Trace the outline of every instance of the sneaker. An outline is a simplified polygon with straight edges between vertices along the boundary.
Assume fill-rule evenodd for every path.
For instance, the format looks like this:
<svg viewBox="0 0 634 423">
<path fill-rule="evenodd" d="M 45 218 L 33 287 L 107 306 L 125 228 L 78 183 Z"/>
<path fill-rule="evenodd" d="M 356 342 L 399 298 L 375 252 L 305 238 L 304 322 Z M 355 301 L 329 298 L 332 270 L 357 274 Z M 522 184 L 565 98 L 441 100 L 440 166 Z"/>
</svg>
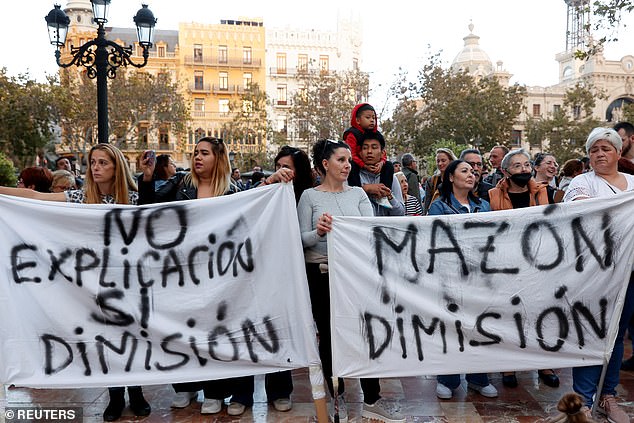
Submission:
<svg viewBox="0 0 634 423">
<path fill-rule="evenodd" d="M 401 414 L 397 412 L 390 412 L 386 410 L 386 401 L 382 398 L 378 400 L 378 401 L 371 405 L 363 403 L 362 412 L 362 417 L 373 420 L 376 420 L 387 423 L 405 423 L 405 417 Z"/>
<path fill-rule="evenodd" d="M 436 394 L 439 399 L 451 399 L 453 395 L 453 391 L 442 383 L 437 383 L 436 390 Z"/>
<path fill-rule="evenodd" d="M 468 388 L 469 388 L 476 391 L 482 395 L 483 396 L 489 398 L 494 398 L 498 397 L 498 391 L 493 385 L 489 384 L 485 386 L 477 385 L 472 383 L 468 383 Z"/>
<path fill-rule="evenodd" d="M 291 410 L 292 406 L 292 402 L 290 398 L 281 398 L 277 399 L 272 402 L 273 406 L 277 411 L 284 412 Z"/>
<path fill-rule="evenodd" d="M 348 423 L 348 415 L 347 406 L 343 395 L 338 395 L 338 411 L 339 423 Z M 329 417 L 331 422 L 335 422 L 334 399 L 331 399 L 329 406 Z"/>
<path fill-rule="evenodd" d="M 198 394 L 197 392 L 177 392 L 171 404 L 171 408 L 183 408 L 188 407 L 192 400 L 196 398 Z"/>
<path fill-rule="evenodd" d="M 222 400 L 216 399 L 211 399 L 205 398 L 201 408 L 201 414 L 215 414 L 221 411 L 222 407 Z"/>
<path fill-rule="evenodd" d="M 227 414 L 231 416 L 238 416 L 242 415 L 245 411 L 247 407 L 243 404 L 238 402 L 231 401 L 233 402 L 229 402 L 227 409 Z"/>
<path fill-rule="evenodd" d="M 599 403 L 597 407 L 597 411 L 605 415 L 607 419 L 610 423 L 630 423 L 630 419 L 626 413 L 620 408 L 616 401 L 616 398 L 612 395 L 602 395 Z"/>
</svg>

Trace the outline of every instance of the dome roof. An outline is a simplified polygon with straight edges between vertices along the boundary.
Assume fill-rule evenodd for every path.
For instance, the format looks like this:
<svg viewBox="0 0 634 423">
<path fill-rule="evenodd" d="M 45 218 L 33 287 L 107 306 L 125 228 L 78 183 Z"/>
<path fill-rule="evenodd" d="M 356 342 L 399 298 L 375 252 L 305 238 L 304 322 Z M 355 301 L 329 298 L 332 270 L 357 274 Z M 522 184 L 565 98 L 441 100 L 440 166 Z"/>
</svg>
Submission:
<svg viewBox="0 0 634 423">
<path fill-rule="evenodd" d="M 92 12 L 92 5 L 90 0 L 69 0 L 67 3 L 65 10 L 87 10 Z"/>
<path fill-rule="evenodd" d="M 472 33 L 474 26 L 472 23 L 468 25 L 470 33 L 463 38 L 464 42 L 464 47 L 457 55 L 452 63 L 451 68 L 454 71 L 459 71 L 464 70 L 473 75 L 490 75 L 493 71 L 493 64 L 487 53 L 480 47 L 479 42 L 480 37 Z"/>
</svg>

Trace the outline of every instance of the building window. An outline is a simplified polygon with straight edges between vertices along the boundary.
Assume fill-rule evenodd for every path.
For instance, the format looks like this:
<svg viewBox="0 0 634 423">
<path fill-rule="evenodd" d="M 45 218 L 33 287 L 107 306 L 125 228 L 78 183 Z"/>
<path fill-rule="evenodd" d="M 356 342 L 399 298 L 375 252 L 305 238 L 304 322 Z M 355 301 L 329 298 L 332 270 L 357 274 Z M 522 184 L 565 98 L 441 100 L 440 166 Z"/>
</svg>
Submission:
<svg viewBox="0 0 634 423">
<path fill-rule="evenodd" d="M 354 58 L 353 61 L 353 65 L 352 67 L 354 71 L 359 71 L 359 62 L 357 58 Z"/>
<path fill-rule="evenodd" d="M 323 73 L 328 73 L 329 71 L 329 56 L 325 55 L 321 55 L 319 59 L 319 64 L 320 72 Z"/>
<path fill-rule="evenodd" d="M 298 62 L 297 69 L 298 67 L 298 72 L 307 72 L 308 70 L 308 55 L 306 54 L 299 54 L 298 57 Z"/>
<path fill-rule="evenodd" d="M 541 105 L 539 104 L 533 104 L 533 116 L 540 116 L 541 114 Z"/>
<path fill-rule="evenodd" d="M 228 73 L 226 72 L 219 72 L 219 89 L 222 90 L 228 90 L 228 85 L 229 87 L 228 80 Z"/>
<path fill-rule="evenodd" d="M 194 55 L 194 62 L 202 62 L 203 60 L 203 52 L 202 45 L 200 44 L 194 44 L 193 57 Z"/>
<path fill-rule="evenodd" d="M 230 111 L 229 106 L 229 99 L 219 99 L 218 102 L 218 106 L 219 112 L 221 117 L 227 117 Z"/>
<path fill-rule="evenodd" d="M 228 52 L 227 47 L 226 45 L 222 45 L 218 47 L 218 62 L 221 63 L 227 63 L 228 61 Z"/>
<path fill-rule="evenodd" d="M 196 142 L 201 138 L 205 136 L 205 130 L 201 128 L 197 128 L 199 129 L 196 129 L 194 134 L 195 138 L 195 142 Z"/>
<path fill-rule="evenodd" d="M 277 73 L 280 74 L 285 74 L 286 72 L 286 54 L 284 53 L 277 53 L 276 59 L 277 67 Z"/>
<path fill-rule="evenodd" d="M 576 121 L 577 120 L 581 118 L 581 106 L 574 106 L 573 109 L 573 117 Z"/>
<path fill-rule="evenodd" d="M 252 64 L 252 48 L 250 47 L 243 47 L 243 64 Z"/>
<path fill-rule="evenodd" d="M 147 147 L 148 143 L 148 138 L 149 126 L 146 124 L 139 124 L 137 128 L 138 128 L 138 147 Z"/>
<path fill-rule="evenodd" d="M 193 112 L 194 117 L 204 117 L 205 109 L 205 99 L 203 98 L 195 98 L 194 101 L 194 114 Z"/>
<path fill-rule="evenodd" d="M 158 57 L 165 57 L 165 51 L 166 53 L 165 46 L 159 46 L 157 49 L 158 53 Z"/>
<path fill-rule="evenodd" d="M 169 127 L 164 125 L 159 128 L 159 149 L 160 149 L 164 150 L 169 149 L 168 143 L 169 145 Z"/>
<path fill-rule="evenodd" d="M 277 104 L 280 105 L 287 105 L 287 85 L 285 84 L 280 84 L 278 85 L 277 86 Z"/>
<path fill-rule="evenodd" d="M 522 145 L 521 144 L 521 141 L 522 131 L 518 130 L 512 130 L 511 138 L 512 140 L 513 145 L 518 146 Z"/>
<path fill-rule="evenodd" d="M 204 83 L 203 78 L 203 71 L 195 71 L 194 74 L 194 89 L 197 90 L 203 90 Z"/>
<path fill-rule="evenodd" d="M 246 90 L 250 90 L 252 85 L 252 73 L 248 72 L 250 73 L 244 73 L 243 76 L 243 88 Z"/>
<path fill-rule="evenodd" d="M 561 105 L 556 104 L 556 105 L 553 106 L 553 113 L 555 114 L 559 114 L 561 111 Z"/>
</svg>

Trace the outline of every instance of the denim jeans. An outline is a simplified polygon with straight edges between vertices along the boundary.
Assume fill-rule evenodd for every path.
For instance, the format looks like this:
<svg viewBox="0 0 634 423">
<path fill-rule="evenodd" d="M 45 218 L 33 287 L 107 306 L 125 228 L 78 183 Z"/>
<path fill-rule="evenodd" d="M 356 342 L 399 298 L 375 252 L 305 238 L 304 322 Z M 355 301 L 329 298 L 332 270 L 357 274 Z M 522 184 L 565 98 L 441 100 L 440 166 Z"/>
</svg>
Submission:
<svg viewBox="0 0 634 423">
<path fill-rule="evenodd" d="M 455 390 L 460 384 L 460 374 L 455 374 L 451 375 L 441 375 L 437 376 L 437 381 L 452 390 Z M 466 377 L 467 382 L 480 386 L 487 386 L 489 383 L 488 375 L 485 373 L 477 373 L 473 374 L 466 374 L 465 379 Z"/>
<path fill-rule="evenodd" d="M 602 389 L 602 395 L 616 395 L 616 388 L 619 383 L 619 373 L 624 351 L 624 335 L 634 312 L 634 272 L 632 272 L 628 285 L 622 311 L 619 322 L 619 328 L 607 369 Z M 602 369 L 601 365 L 578 367 L 572 369 L 573 383 L 573 390 L 577 393 L 582 396 L 587 406 L 591 407 L 593 401 L 593 397 L 596 393 L 599 382 Z"/>
</svg>

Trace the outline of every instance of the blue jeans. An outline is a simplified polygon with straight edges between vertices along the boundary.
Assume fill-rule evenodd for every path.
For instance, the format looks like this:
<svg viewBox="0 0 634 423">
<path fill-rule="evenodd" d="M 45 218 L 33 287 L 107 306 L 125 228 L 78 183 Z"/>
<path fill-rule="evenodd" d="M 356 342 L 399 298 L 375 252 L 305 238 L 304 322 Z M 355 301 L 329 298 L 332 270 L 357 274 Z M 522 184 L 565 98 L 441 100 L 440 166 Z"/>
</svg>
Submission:
<svg viewBox="0 0 634 423">
<path fill-rule="evenodd" d="M 628 285 L 622 311 L 619 322 L 619 326 L 613 349 L 608 365 L 602 389 L 602 395 L 616 395 L 616 388 L 619 383 L 619 373 L 624 351 L 624 335 L 634 312 L 634 272 L 632 272 Z M 596 394 L 603 365 L 598 365 L 590 366 L 578 367 L 572 368 L 573 384 L 573 390 L 580 395 L 581 395 L 588 407 L 592 406 L 592 398 Z"/>
<path fill-rule="evenodd" d="M 452 390 L 455 390 L 460 384 L 460 374 L 456 374 L 452 375 L 441 375 L 437 376 L 437 381 Z M 485 386 L 489 385 L 489 381 L 487 373 L 476 373 L 474 374 L 466 374 L 466 378 L 467 382 L 480 386 Z"/>
</svg>

